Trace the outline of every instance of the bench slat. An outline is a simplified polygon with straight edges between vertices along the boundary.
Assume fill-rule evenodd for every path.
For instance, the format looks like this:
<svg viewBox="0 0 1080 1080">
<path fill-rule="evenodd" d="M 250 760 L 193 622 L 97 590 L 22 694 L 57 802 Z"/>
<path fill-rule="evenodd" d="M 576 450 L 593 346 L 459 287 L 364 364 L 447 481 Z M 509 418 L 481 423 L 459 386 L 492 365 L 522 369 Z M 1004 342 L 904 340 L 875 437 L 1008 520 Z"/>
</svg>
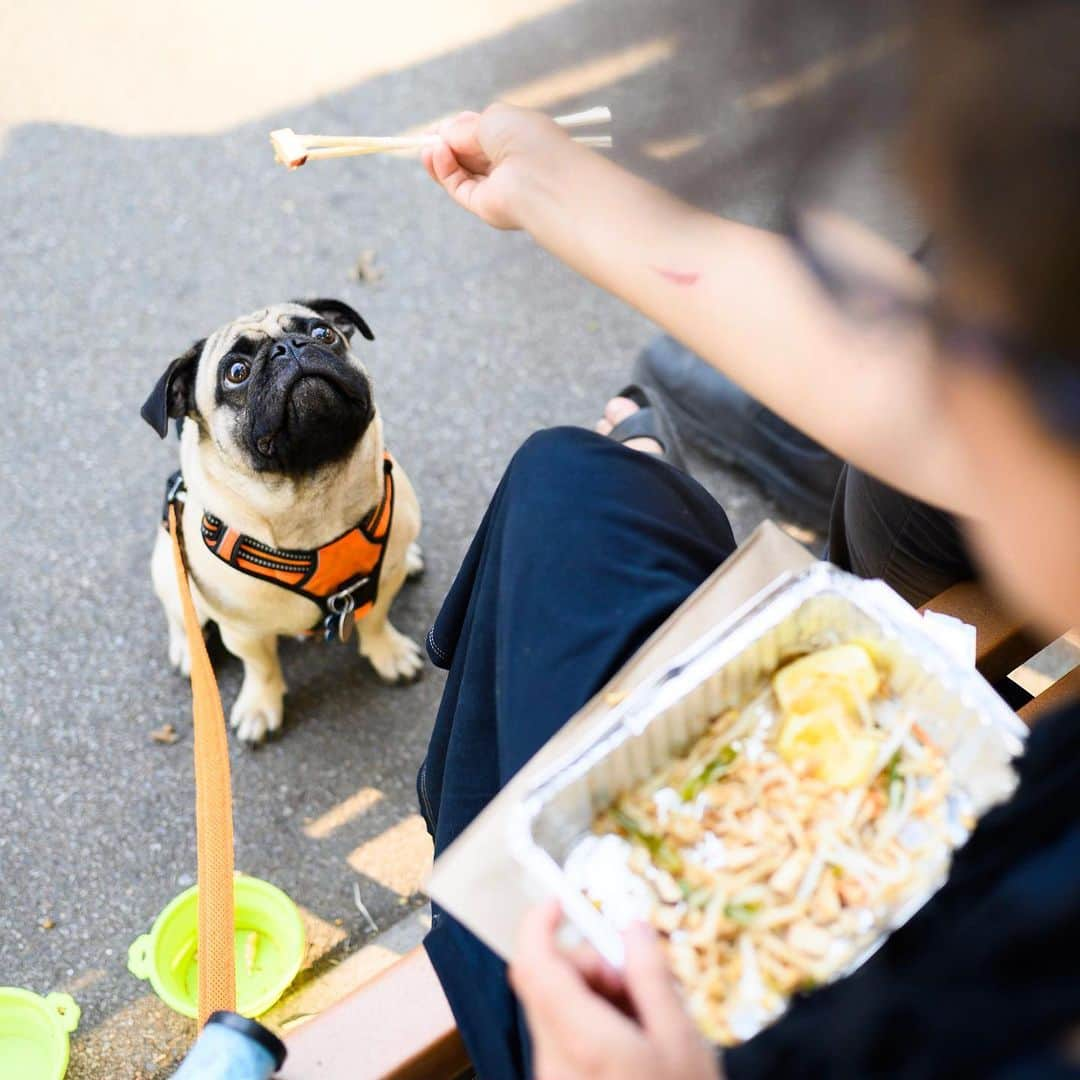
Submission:
<svg viewBox="0 0 1080 1080">
<path fill-rule="evenodd" d="M 286 1037 L 288 1056 L 281 1078 L 287 1080 L 449 1080 L 467 1070 L 469 1062 L 446 998 L 423 947 L 419 946 L 370 981 Z"/>
<path fill-rule="evenodd" d="M 1069 672 L 1030 702 L 1019 709 L 1017 714 L 1030 726 L 1047 714 L 1064 706 L 1071 701 L 1080 700 L 1080 666 Z"/>
</svg>

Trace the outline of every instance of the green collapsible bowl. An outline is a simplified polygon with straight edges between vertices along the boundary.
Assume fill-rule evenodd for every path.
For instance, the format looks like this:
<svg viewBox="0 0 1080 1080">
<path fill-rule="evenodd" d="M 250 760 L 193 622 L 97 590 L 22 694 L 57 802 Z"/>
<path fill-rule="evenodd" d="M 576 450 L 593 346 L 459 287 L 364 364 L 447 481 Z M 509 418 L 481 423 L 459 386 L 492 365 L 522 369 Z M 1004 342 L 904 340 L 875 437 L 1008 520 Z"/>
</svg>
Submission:
<svg viewBox="0 0 1080 1080">
<path fill-rule="evenodd" d="M 280 889 L 263 880 L 238 874 L 235 880 L 235 939 L 237 1011 L 246 1017 L 254 1017 L 268 1010 L 286 990 L 300 969 L 305 949 L 305 930 L 296 904 Z M 164 1003 L 184 1016 L 197 1017 L 198 975 L 197 936 L 197 885 L 178 895 L 158 916 L 149 934 L 141 935 L 128 950 L 128 970 L 138 978 L 147 980 Z M 253 932 L 255 949 L 252 957 L 249 943 Z"/>
<path fill-rule="evenodd" d="M 51 993 L 44 997 L 23 989 L 0 987 L 0 1077 L 22 1080 L 62 1080 L 66 1072 L 69 1058 L 69 1035 L 78 1025 L 81 1010 L 69 994 Z"/>
</svg>

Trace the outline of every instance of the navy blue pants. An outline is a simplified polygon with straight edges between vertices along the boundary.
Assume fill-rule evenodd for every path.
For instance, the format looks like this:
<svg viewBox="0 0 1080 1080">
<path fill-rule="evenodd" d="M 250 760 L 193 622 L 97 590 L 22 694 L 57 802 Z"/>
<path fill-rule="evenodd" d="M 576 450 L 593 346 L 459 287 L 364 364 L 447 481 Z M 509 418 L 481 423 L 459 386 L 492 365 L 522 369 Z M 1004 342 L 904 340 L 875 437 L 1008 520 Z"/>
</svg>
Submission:
<svg viewBox="0 0 1080 1080">
<path fill-rule="evenodd" d="M 726 513 L 698 482 L 655 457 L 634 451 L 577 427 L 535 433 L 518 451 L 503 477 L 427 640 L 431 660 L 450 671 L 426 758 L 418 777 L 418 796 L 438 854 L 453 841 L 532 755 L 607 681 L 666 618 L 736 547 Z M 468 1050 L 481 1078 L 502 1080 L 530 1074 L 528 1035 L 498 957 L 444 912 L 437 910 L 426 947 L 453 1009 Z"/>
<path fill-rule="evenodd" d="M 562 428 L 536 434 L 518 451 L 500 484 L 427 641 L 432 661 L 450 671 L 426 760 L 418 778 L 420 804 L 441 853 L 536 751 L 586 701 L 736 546 L 724 511 L 698 483 L 665 463 L 580 429 Z M 1059 1063 L 1060 1034 L 1080 1015 L 1080 982 L 1073 957 L 1080 930 L 1080 817 L 1075 793 L 1080 787 L 1080 709 L 1041 722 L 1020 765 L 1021 785 L 1013 800 L 989 814 L 957 857 L 947 886 L 857 974 L 799 1001 L 781 1022 L 724 1057 L 732 1080 L 780 1077 L 1009 1077 L 1076 1075 Z M 481 1078 L 510 1080 L 531 1074 L 529 1035 L 498 958 L 449 916 L 438 910 L 426 946 Z"/>
</svg>

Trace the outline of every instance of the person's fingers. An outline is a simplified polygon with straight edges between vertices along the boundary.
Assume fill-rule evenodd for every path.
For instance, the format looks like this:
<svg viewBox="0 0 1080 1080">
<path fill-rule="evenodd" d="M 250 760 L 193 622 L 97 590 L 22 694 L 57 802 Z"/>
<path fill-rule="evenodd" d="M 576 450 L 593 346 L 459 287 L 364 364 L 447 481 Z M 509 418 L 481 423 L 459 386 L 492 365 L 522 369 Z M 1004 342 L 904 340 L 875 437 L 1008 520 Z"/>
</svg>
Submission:
<svg viewBox="0 0 1080 1080">
<path fill-rule="evenodd" d="M 523 920 L 518 940 L 518 946 L 510 970 L 512 985 L 528 1011 L 539 1013 L 567 1033 L 575 1028 L 611 1031 L 612 1024 L 627 1024 L 623 1015 L 592 990 L 557 944 L 556 933 L 561 917 L 561 910 L 557 902 L 549 902 L 530 912 Z"/>
<path fill-rule="evenodd" d="M 637 924 L 625 933 L 626 957 L 625 978 L 628 992 L 640 1021 L 649 1034 L 665 1041 L 684 1038 L 688 1035 L 697 1035 L 684 1006 L 654 930 L 646 924 Z"/>
<path fill-rule="evenodd" d="M 433 161 L 433 148 L 430 146 L 426 146 L 421 149 L 420 157 L 423 167 L 430 177 L 437 182 L 437 177 L 434 170 Z"/>
<path fill-rule="evenodd" d="M 623 989 L 623 981 L 620 973 L 610 966 L 592 946 L 584 942 L 569 950 L 562 950 L 555 939 L 562 916 L 561 908 L 557 901 L 549 901 L 528 914 L 524 920 L 519 941 L 519 952 L 514 967 L 527 970 L 527 964 L 539 962 L 542 968 L 557 964 L 566 975 L 576 975 L 588 985 L 602 993 L 607 989 L 617 992 Z"/>
<path fill-rule="evenodd" d="M 471 110 L 464 110 L 456 114 L 444 118 L 436 122 L 432 129 L 442 135 L 447 131 L 475 126 L 481 114 Z"/>
<path fill-rule="evenodd" d="M 590 944 L 582 942 L 571 948 L 564 950 L 564 954 L 582 976 L 589 980 L 603 978 L 605 969 L 610 967 Z"/>
<path fill-rule="evenodd" d="M 444 141 L 432 147 L 431 167 L 433 177 L 459 205 L 468 210 L 472 210 L 471 203 L 473 194 L 477 186 L 477 180 L 458 161 L 453 151 Z"/>
<path fill-rule="evenodd" d="M 465 172 L 453 151 L 445 141 L 440 141 L 430 146 L 432 169 L 435 180 L 445 186 L 450 179 L 458 172 Z M 426 153 L 428 148 L 424 148 Z"/>
<path fill-rule="evenodd" d="M 551 1076 L 565 1077 L 599 1075 L 611 1060 L 632 1059 L 642 1043 L 641 1029 L 604 998 L 591 989 L 571 961 L 559 948 L 555 936 L 561 914 L 557 904 L 547 904 L 532 912 L 524 919 L 510 973 L 511 982 L 526 1012 L 538 1062 L 543 1062 Z"/>
<path fill-rule="evenodd" d="M 473 112 L 463 112 L 438 124 L 437 133 L 450 147 L 459 159 L 465 159 L 471 168 L 478 169 L 481 163 L 486 161 L 486 156 L 483 152 L 478 137 L 479 114 Z"/>
<path fill-rule="evenodd" d="M 527 976 L 538 963 L 543 971 L 549 966 L 547 942 L 554 937 L 561 919 L 561 907 L 557 901 L 549 900 L 528 911 L 523 918 L 519 929 L 515 952 L 509 970 L 511 982 L 519 997 L 525 1000 L 533 995 L 533 981 Z"/>
<path fill-rule="evenodd" d="M 625 997 L 625 986 L 621 973 L 614 969 L 590 944 L 582 943 L 564 954 L 591 988 L 610 1000 L 621 1008 Z"/>
</svg>

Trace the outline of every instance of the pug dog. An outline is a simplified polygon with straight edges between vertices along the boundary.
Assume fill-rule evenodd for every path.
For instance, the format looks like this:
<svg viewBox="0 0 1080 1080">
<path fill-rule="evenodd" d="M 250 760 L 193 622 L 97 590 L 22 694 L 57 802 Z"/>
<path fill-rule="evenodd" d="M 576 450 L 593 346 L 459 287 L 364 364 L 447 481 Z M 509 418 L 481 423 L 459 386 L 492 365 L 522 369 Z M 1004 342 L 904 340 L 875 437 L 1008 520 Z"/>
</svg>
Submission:
<svg viewBox="0 0 1080 1080">
<path fill-rule="evenodd" d="M 181 478 L 172 484 L 172 498 L 183 492 L 178 508 L 194 605 L 201 624 L 216 622 L 225 648 L 243 662 L 243 683 L 229 720 L 240 739 L 253 745 L 281 727 L 286 686 L 278 656 L 277 637 L 310 633 L 347 640 L 355 624 L 359 652 L 388 684 L 413 680 L 421 670 L 420 646 L 393 626 L 388 612 L 404 581 L 423 571 L 423 557 L 417 542 L 421 521 L 418 499 L 401 464 L 384 451 L 382 422 L 374 400 L 372 382 L 352 343 L 355 334 L 372 341 L 373 333 L 358 312 L 339 300 L 315 299 L 274 305 L 233 320 L 170 362 L 143 407 L 142 415 L 164 439 L 171 418 L 179 422 Z M 159 530 L 152 557 L 151 578 L 168 620 L 169 662 L 183 674 L 190 673 L 190 658 L 168 531 Z"/>
</svg>

